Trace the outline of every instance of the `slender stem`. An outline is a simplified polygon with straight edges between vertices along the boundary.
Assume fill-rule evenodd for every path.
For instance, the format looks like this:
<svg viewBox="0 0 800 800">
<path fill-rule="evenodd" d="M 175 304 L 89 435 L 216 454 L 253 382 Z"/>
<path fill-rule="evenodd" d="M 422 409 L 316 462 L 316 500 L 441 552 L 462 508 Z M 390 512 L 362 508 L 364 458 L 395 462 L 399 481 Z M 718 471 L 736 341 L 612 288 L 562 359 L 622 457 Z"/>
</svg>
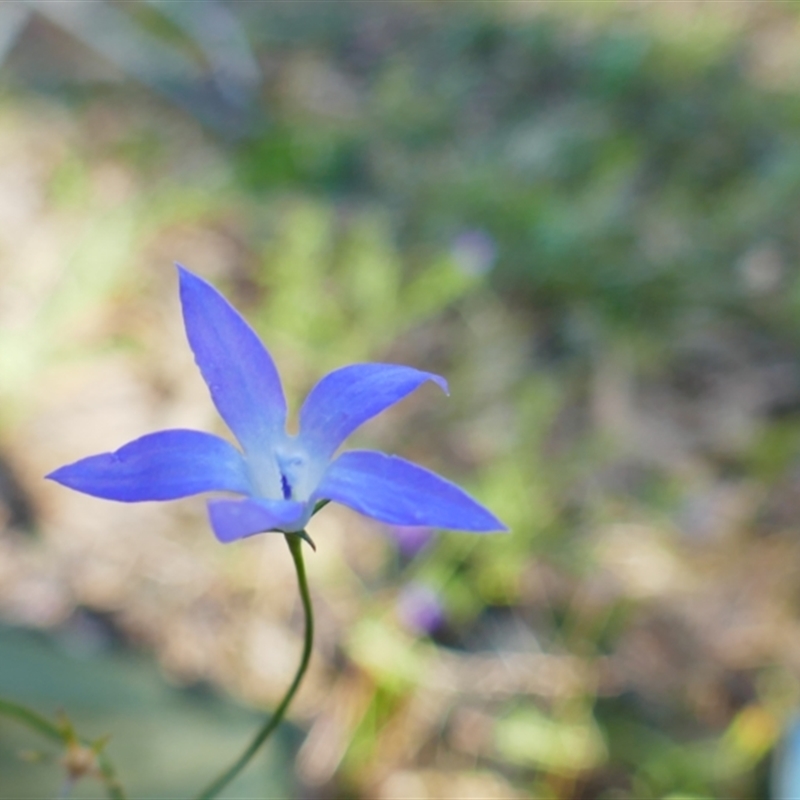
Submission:
<svg viewBox="0 0 800 800">
<path fill-rule="evenodd" d="M 0 715 L 12 718 L 25 725 L 41 735 L 54 741 L 64 743 L 64 735 L 59 727 L 40 714 L 20 704 L 0 698 Z"/>
<path fill-rule="evenodd" d="M 286 534 L 286 539 L 295 565 L 305 618 L 305 630 L 304 643 L 301 661 L 292 683 L 272 716 L 268 719 L 247 748 L 232 766 L 221 775 L 197 796 L 197 800 L 211 800 L 238 775 L 281 722 L 289 705 L 300 685 L 309 664 L 312 647 L 314 630 L 313 613 L 301 547 L 302 540 L 300 535 Z"/>
<path fill-rule="evenodd" d="M 68 738 L 65 730 L 38 713 L 20 704 L 0 698 L 0 715 L 14 719 L 44 737 L 64 745 L 68 745 Z M 108 796 L 110 800 L 125 800 L 126 796 L 124 790 L 117 777 L 112 763 L 105 753 L 98 749 L 97 754 L 97 762 Z M 68 796 L 72 787 L 68 781 L 64 786 Z"/>
<path fill-rule="evenodd" d="M 116 774 L 115 768 L 104 752 L 100 751 L 97 756 L 98 767 L 103 777 L 109 800 L 126 800 L 126 794 Z"/>
</svg>

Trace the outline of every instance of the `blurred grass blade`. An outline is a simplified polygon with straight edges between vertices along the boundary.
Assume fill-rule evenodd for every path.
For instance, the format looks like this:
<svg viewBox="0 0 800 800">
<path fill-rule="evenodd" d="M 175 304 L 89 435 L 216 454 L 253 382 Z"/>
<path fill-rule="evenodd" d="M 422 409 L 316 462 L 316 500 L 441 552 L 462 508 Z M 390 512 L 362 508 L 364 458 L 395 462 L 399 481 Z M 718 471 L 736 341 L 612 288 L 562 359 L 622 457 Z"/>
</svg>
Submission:
<svg viewBox="0 0 800 800">
<path fill-rule="evenodd" d="M 19 3 L 13 2 L 5 2 L 0 5 L 0 68 L 8 56 L 24 30 L 31 16 L 31 9 Z"/>
<path fill-rule="evenodd" d="M 84 2 L 52 3 L 45 0 L 31 0 L 31 6 L 40 14 L 106 58 L 125 73 L 170 99 L 221 134 L 237 136 L 244 132 L 244 120 L 209 84 L 201 66 L 140 28 L 127 14 L 105 3 Z"/>
<path fill-rule="evenodd" d="M 0 715 L 16 720 L 38 733 L 54 741 L 64 742 L 64 733 L 57 725 L 49 721 L 43 716 L 20 704 L 0 698 Z"/>
</svg>

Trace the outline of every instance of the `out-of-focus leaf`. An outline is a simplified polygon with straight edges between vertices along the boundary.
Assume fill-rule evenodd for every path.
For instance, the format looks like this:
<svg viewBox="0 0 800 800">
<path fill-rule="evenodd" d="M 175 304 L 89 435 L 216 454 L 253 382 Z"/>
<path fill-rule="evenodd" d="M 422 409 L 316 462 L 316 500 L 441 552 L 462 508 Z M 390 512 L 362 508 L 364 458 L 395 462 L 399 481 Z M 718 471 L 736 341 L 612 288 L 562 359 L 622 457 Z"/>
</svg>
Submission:
<svg viewBox="0 0 800 800">
<path fill-rule="evenodd" d="M 597 768 L 607 760 L 608 755 L 603 736 L 590 716 L 575 722 L 552 719 L 531 707 L 516 710 L 496 723 L 494 735 L 496 748 L 501 755 L 510 762 L 522 766 L 538 766 L 557 773 L 573 773 Z"/>
</svg>

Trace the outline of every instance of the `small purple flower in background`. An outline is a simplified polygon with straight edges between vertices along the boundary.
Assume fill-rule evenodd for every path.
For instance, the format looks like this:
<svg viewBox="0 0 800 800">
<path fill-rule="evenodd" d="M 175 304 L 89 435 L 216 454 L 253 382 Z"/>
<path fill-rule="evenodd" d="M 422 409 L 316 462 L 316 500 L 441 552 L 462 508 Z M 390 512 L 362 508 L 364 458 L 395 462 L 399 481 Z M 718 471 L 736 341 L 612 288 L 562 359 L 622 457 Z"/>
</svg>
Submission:
<svg viewBox="0 0 800 800">
<path fill-rule="evenodd" d="M 418 634 L 431 634 L 441 627 L 445 620 L 444 610 L 437 594 L 429 587 L 419 583 L 411 583 L 402 590 L 397 602 L 397 614 L 402 624 L 409 630 Z"/>
<path fill-rule="evenodd" d="M 403 526 L 393 525 L 391 526 L 386 526 L 389 536 L 394 540 L 401 555 L 407 558 L 412 558 L 422 551 L 430 542 L 436 533 L 432 528 L 424 526 Z"/>
<path fill-rule="evenodd" d="M 301 533 L 320 503 L 333 500 L 384 523 L 402 526 L 421 526 L 479 532 L 508 530 L 492 513 L 454 484 L 402 458 L 373 451 L 350 451 L 333 458 L 340 446 L 356 428 L 430 380 L 447 392 L 447 384 L 442 377 L 405 366 L 385 364 L 356 364 L 336 370 L 317 382 L 300 409 L 298 435 L 286 432 L 287 409 L 281 382 L 272 358 L 250 326 L 213 286 L 179 266 L 180 293 L 187 338 L 216 408 L 240 444 L 241 451 L 219 436 L 192 430 L 172 429 L 145 435 L 114 452 L 91 456 L 56 470 L 47 477 L 70 488 L 96 497 L 126 502 L 169 500 L 212 490 L 244 495 L 244 499 L 215 499 L 207 503 L 211 524 L 219 541 L 229 542 L 266 531 Z"/>
<path fill-rule="evenodd" d="M 484 230 L 478 229 L 469 229 L 456 236 L 451 245 L 451 254 L 457 264 L 465 274 L 477 277 L 488 273 L 494 265 L 497 258 L 497 247 L 494 238 Z"/>
</svg>

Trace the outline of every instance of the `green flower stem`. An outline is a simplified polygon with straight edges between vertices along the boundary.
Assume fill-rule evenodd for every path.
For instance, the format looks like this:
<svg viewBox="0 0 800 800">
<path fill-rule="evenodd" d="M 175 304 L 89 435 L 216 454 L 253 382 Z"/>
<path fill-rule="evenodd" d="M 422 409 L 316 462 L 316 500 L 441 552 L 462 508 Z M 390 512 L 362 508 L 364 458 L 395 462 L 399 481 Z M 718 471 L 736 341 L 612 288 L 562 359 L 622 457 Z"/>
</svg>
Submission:
<svg viewBox="0 0 800 800">
<path fill-rule="evenodd" d="M 70 728 L 57 725 L 38 713 L 20 704 L 0 698 L 0 715 L 13 719 L 46 738 L 52 741 L 68 747 L 76 742 Z M 80 743 L 95 750 L 98 768 L 102 777 L 109 800 L 126 800 L 124 789 L 117 779 L 115 770 L 110 760 L 100 746 L 95 746 L 84 741 Z"/>
<path fill-rule="evenodd" d="M 104 780 L 109 800 L 126 800 L 126 796 L 123 788 L 117 777 L 115 769 L 105 753 L 106 752 L 100 751 L 97 756 L 98 766 Z"/>
<path fill-rule="evenodd" d="M 64 733 L 58 726 L 36 712 L 20 704 L 0 698 L 0 715 L 14 719 L 39 734 L 53 741 L 64 743 Z"/>
<path fill-rule="evenodd" d="M 274 713 L 267 721 L 247 748 L 233 765 L 197 796 L 197 800 L 211 800 L 236 777 L 279 725 L 305 674 L 309 663 L 312 649 L 314 629 L 313 613 L 302 552 L 302 531 L 300 535 L 292 534 L 285 535 L 295 565 L 305 618 L 305 630 L 304 643 L 301 661 L 292 683 Z"/>
</svg>

